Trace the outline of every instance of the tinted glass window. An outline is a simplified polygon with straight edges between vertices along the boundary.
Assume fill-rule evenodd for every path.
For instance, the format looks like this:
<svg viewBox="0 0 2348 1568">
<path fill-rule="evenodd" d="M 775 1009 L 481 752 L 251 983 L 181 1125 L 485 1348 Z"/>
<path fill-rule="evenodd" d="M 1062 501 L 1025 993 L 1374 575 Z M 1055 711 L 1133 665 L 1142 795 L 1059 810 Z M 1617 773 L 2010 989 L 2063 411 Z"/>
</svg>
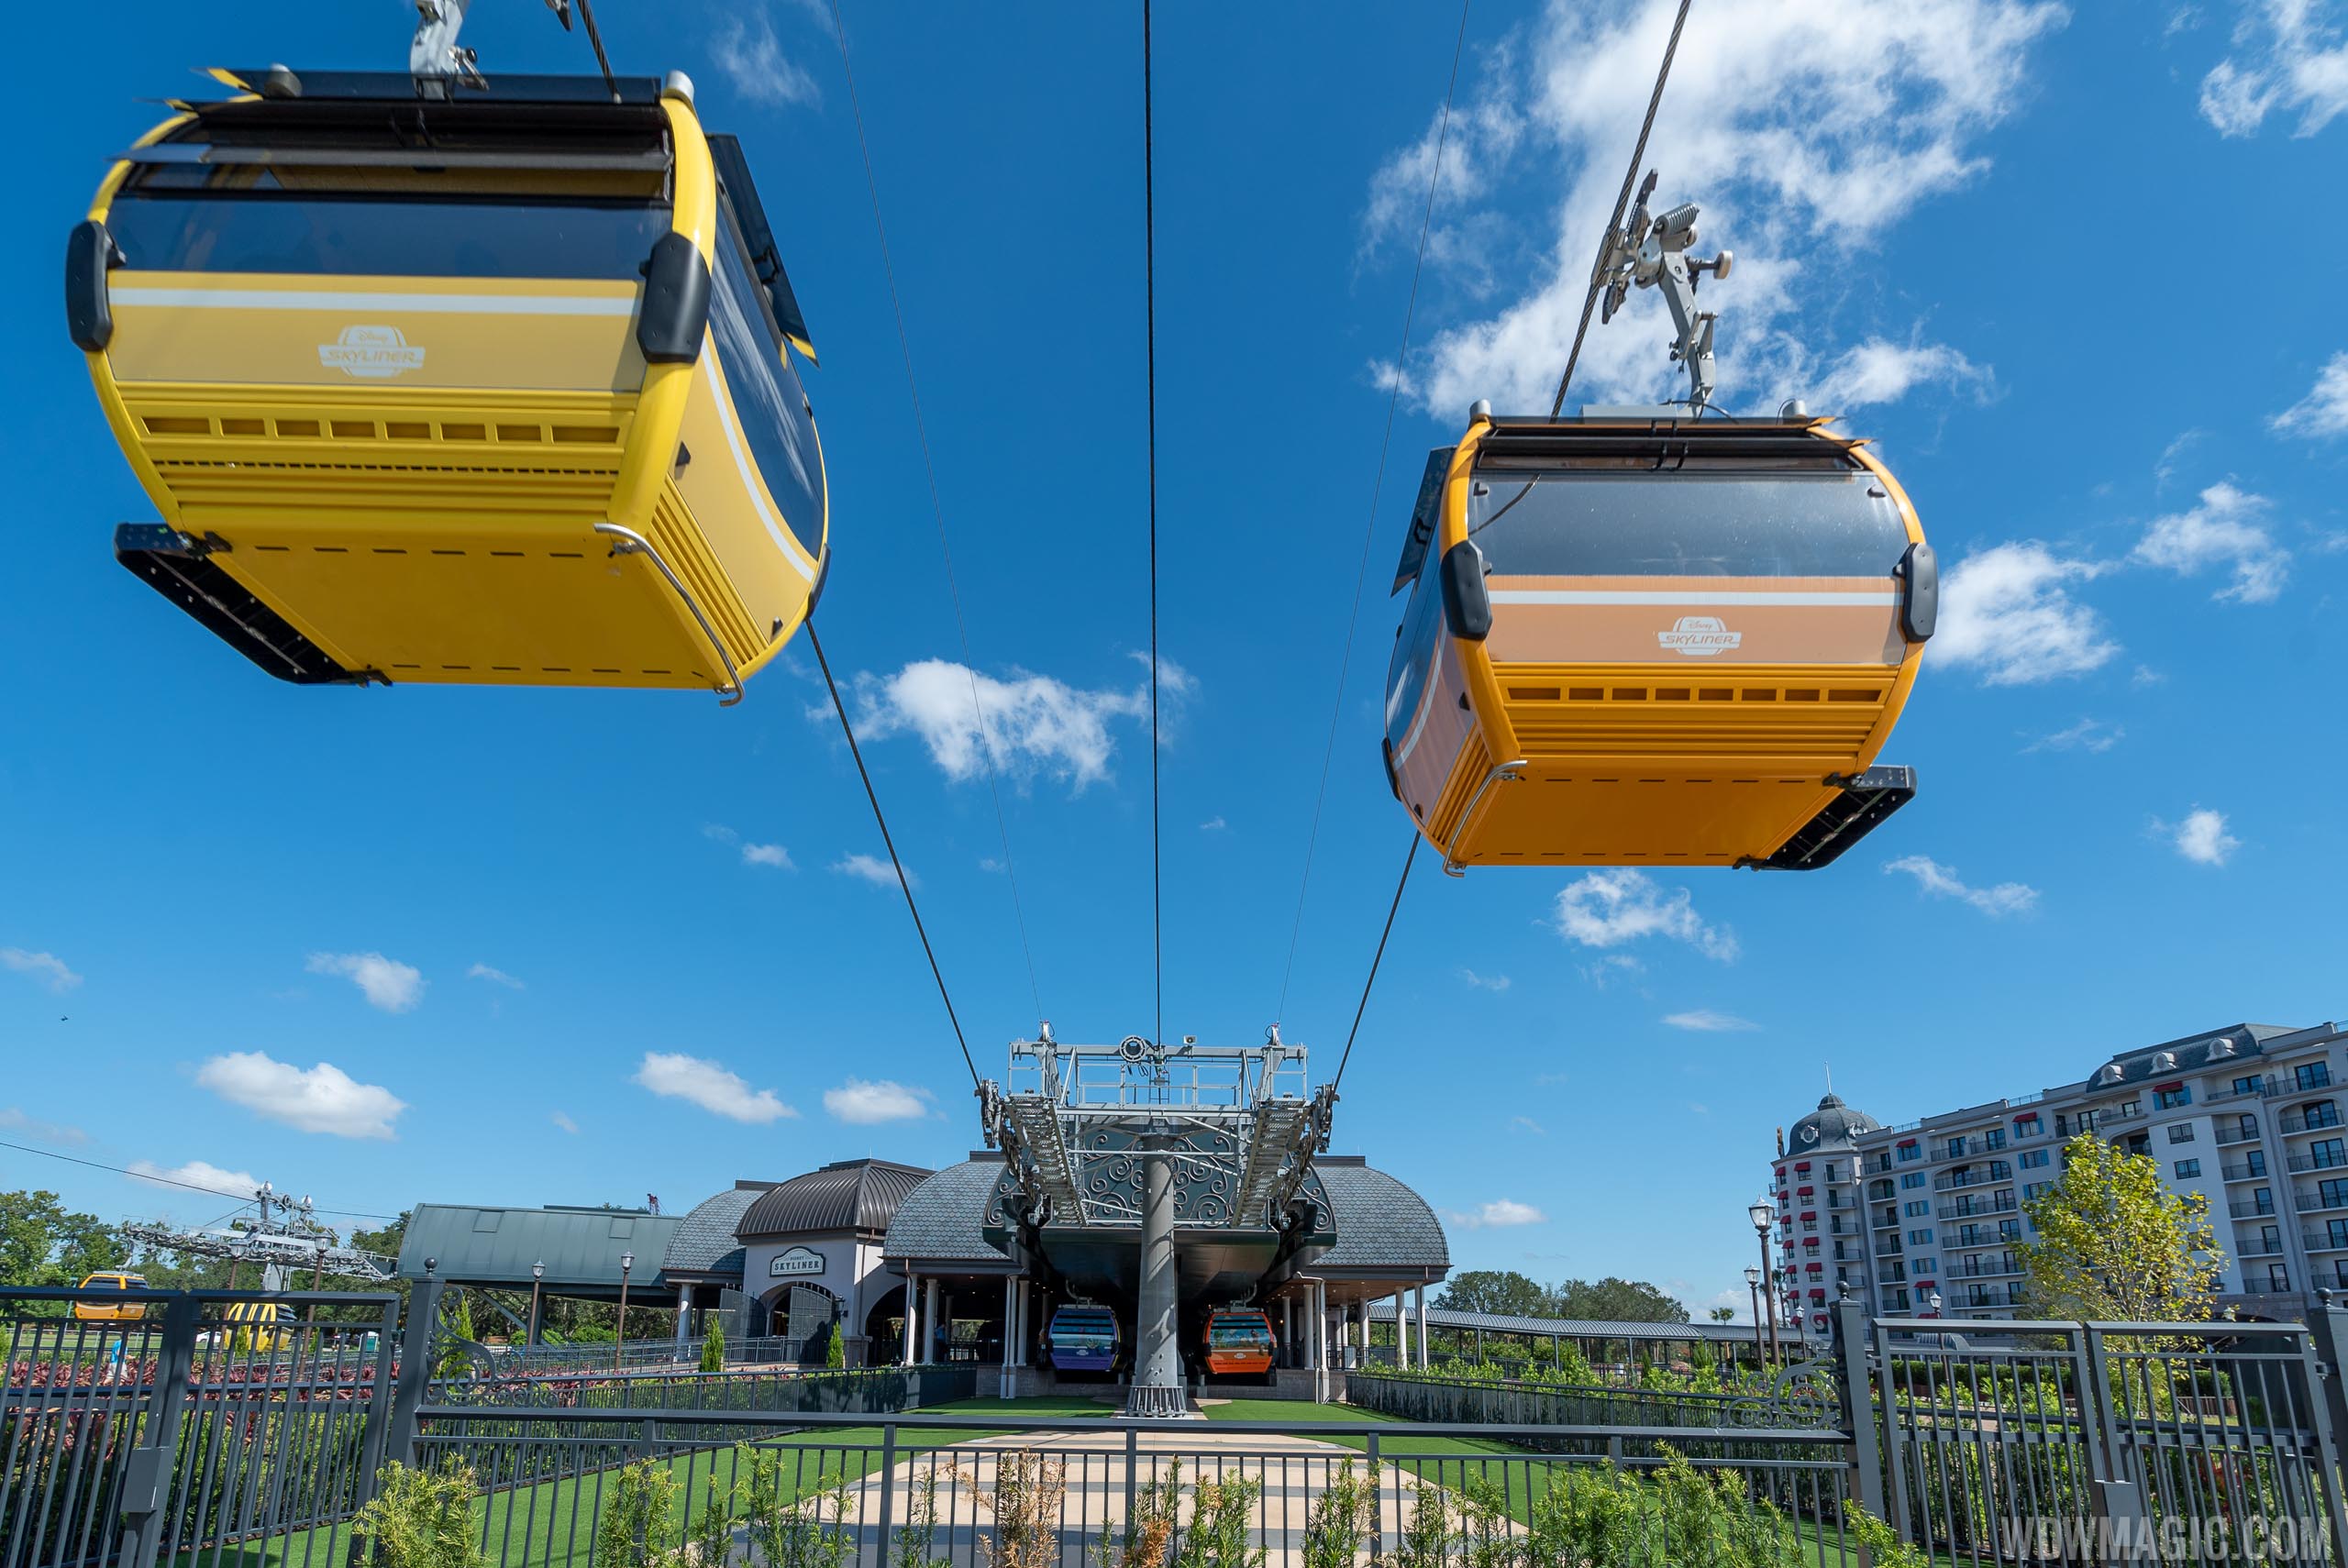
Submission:
<svg viewBox="0 0 2348 1568">
<path fill-rule="evenodd" d="M 1390 668 L 1385 712 L 1386 734 L 1399 759 L 1432 668 L 1435 638 L 1440 628 L 1441 597 L 1431 565 L 1440 558 L 1431 553 L 1425 558 L 1431 568 L 1421 575 L 1407 606 Z"/>
<path fill-rule="evenodd" d="M 811 414 L 788 348 L 771 329 L 760 289 L 728 224 L 718 237 L 710 323 L 741 429 L 768 488 L 790 528 L 812 559 L 821 545 L 821 457 Z"/>
<path fill-rule="evenodd" d="M 369 199 L 250 193 L 161 192 L 126 194 L 113 203 L 107 225 L 131 268 L 160 271 L 483 278 L 637 279 L 656 240 L 671 226 L 666 206 L 640 203 L 517 204 L 473 200 Z"/>
<path fill-rule="evenodd" d="M 1469 533 L 1495 574 L 1521 576 L 1889 576 L 1909 542 L 1899 512 L 1870 474 L 1553 474 L 1528 480 L 1503 474 L 1479 475 L 1468 499 Z"/>
<path fill-rule="evenodd" d="M 1209 1332 L 1210 1344 L 1216 1348 L 1251 1349 L 1270 1347 L 1272 1338 L 1268 1324 L 1259 1320 L 1226 1320 L 1211 1322 Z"/>
</svg>

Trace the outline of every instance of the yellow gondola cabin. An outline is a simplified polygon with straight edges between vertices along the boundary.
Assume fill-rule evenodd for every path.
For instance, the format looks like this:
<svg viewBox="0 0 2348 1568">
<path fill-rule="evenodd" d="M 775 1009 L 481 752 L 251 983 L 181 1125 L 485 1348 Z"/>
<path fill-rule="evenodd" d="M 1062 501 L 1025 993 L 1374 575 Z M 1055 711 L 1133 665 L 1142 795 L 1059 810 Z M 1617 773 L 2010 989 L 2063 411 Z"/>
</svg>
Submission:
<svg viewBox="0 0 2348 1568">
<path fill-rule="evenodd" d="M 1811 867 L 1825 865 L 1913 795 L 1911 770 L 1874 765 L 1908 697 L 1937 608 L 1937 570 L 1913 509 L 1893 477 L 1859 444 L 1803 415 L 1767 421 L 1641 416 L 1494 421 L 1479 403 L 1462 442 L 1432 456 L 1394 587 L 1411 589 L 1387 685 L 1384 750 L 1389 783 L 1452 872 L 1471 865 Z"/>
<path fill-rule="evenodd" d="M 702 688 L 732 699 L 811 613 L 826 565 L 828 499 L 821 450 L 793 355 L 813 352 L 738 144 L 699 125 L 689 82 L 501 75 L 428 94 L 406 73 L 300 74 L 278 69 L 216 74 L 240 92 L 226 102 L 186 105 L 116 162 L 68 247 L 67 315 L 114 433 L 162 520 L 117 531 L 122 563 L 272 675 L 296 681 Z"/>
</svg>

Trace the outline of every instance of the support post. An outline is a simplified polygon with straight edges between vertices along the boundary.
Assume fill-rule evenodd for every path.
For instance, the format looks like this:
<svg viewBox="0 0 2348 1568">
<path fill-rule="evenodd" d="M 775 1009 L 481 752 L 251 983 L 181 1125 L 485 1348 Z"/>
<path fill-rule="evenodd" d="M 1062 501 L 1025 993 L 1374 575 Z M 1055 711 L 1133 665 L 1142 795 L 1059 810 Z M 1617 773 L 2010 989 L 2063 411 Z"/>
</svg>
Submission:
<svg viewBox="0 0 2348 1568">
<path fill-rule="evenodd" d="M 397 1370 L 388 1440 L 383 1458 L 414 1467 L 417 1423 L 416 1409 L 422 1405 L 432 1371 L 432 1358 L 446 1282 L 428 1277 L 412 1285 Z"/>
<path fill-rule="evenodd" d="M 692 1302 L 692 1285 L 681 1283 L 678 1288 L 678 1295 L 674 1337 L 681 1353 L 689 1339 L 688 1330 Z"/>
<path fill-rule="evenodd" d="M 1135 1364 L 1124 1412 L 1127 1416 L 1162 1419 L 1188 1415 L 1178 1328 L 1178 1268 L 1173 1240 L 1174 1204 L 1172 1136 L 1157 1132 L 1143 1139 L 1145 1182 Z"/>
<path fill-rule="evenodd" d="M 1407 1304 L 1407 1289 L 1399 1286 L 1393 1297 L 1394 1303 L 1396 1365 L 1398 1369 L 1408 1369 L 1411 1365 L 1409 1353 L 1410 1319 Z"/>
<path fill-rule="evenodd" d="M 126 1568 L 154 1568 L 165 1526 L 164 1510 L 179 1446 L 198 1322 L 198 1304 L 192 1295 L 181 1294 L 166 1303 L 151 1411 L 147 1430 L 150 1440 L 129 1452 L 117 1506 L 124 1526 L 116 1561 Z"/>
<path fill-rule="evenodd" d="M 1015 1397 L 1013 1371 L 1017 1328 L 1016 1320 L 1019 1281 L 1015 1276 L 1007 1276 L 1004 1282 L 1002 1337 L 1002 1359 L 1000 1381 L 1001 1397 L 1008 1400 Z"/>
<path fill-rule="evenodd" d="M 1866 1347 L 1867 1318 L 1865 1306 L 1845 1286 L 1833 1315 L 1833 1331 L 1842 1429 L 1847 1443 L 1852 1474 L 1847 1493 L 1877 1518 L 1885 1518 L 1884 1485 L 1871 1374 Z M 1889 1521 L 1906 1540 L 1907 1520 L 1900 1518 Z M 1891 1410 L 1891 1396 L 1887 1386 L 1884 1403 L 1887 1413 Z"/>
<path fill-rule="evenodd" d="M 1425 1284 L 1422 1283 L 1414 1287 L 1414 1300 L 1417 1321 L 1416 1335 L 1416 1355 L 1418 1367 L 1423 1371 L 1428 1366 L 1428 1324 Z"/>
<path fill-rule="evenodd" d="M 937 1276 L 933 1275 L 925 1283 L 925 1296 L 922 1321 L 923 1336 L 919 1364 L 929 1364 L 937 1362 L 938 1333 L 943 1324 L 940 1317 L 941 1284 Z"/>
<path fill-rule="evenodd" d="M 2348 1540 L 2348 1497 L 2342 1497 L 2341 1443 L 2348 1439 L 2348 1391 L 2342 1386 L 2348 1373 L 2340 1357 L 2348 1347 L 2348 1311 L 2342 1311 L 2332 1290 L 2318 1291 L 2319 1306 L 2309 1317 L 2309 1335 L 2302 1353 L 2303 1374 L 2311 1389 L 2310 1415 L 2317 1440 L 2319 1464 L 2319 1485 L 2334 1540 Z"/>
<path fill-rule="evenodd" d="M 918 1276 L 909 1269 L 906 1277 L 901 1352 L 901 1364 L 906 1367 L 915 1365 L 915 1353 L 919 1341 L 919 1314 L 918 1308 L 920 1283 Z"/>
</svg>

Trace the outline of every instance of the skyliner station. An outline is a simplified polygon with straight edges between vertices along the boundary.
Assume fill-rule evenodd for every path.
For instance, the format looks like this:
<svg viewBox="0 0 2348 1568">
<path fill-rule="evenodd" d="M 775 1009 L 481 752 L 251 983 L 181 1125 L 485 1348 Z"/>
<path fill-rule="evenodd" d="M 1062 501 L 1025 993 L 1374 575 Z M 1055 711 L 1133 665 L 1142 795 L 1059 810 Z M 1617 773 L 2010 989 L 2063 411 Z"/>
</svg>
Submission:
<svg viewBox="0 0 2348 1568">
<path fill-rule="evenodd" d="M 1310 1083 L 1306 1052 L 1268 1029 L 1263 1043 L 1236 1048 L 1125 1037 L 1113 1045 L 1060 1043 L 1046 1023 L 1036 1038 L 1012 1042 L 1006 1080 L 979 1088 L 985 1147 L 942 1171 L 869 1159 L 836 1163 L 786 1181 L 744 1180 L 679 1216 L 598 1208 L 504 1209 L 423 1203 L 413 1211 L 398 1264 L 402 1275 L 512 1290 L 674 1308 L 679 1339 L 700 1333 L 710 1311 L 725 1311 L 730 1333 L 781 1342 L 775 1358 L 821 1362 L 836 1333 L 848 1365 L 960 1361 L 997 1365 L 1006 1397 L 1058 1392 L 1118 1397 L 1128 1414 L 1180 1418 L 1195 1394 L 1221 1392 L 1324 1399 L 1341 1397 L 1345 1367 L 1363 1359 L 1370 1321 L 1401 1322 L 1401 1359 L 1424 1363 L 1429 1293 L 1450 1271 L 1447 1240 L 1434 1209 L 1413 1190 L 1361 1158 L 1328 1154 L 1337 1095 Z M 511 1339 L 533 1338 L 534 1324 L 515 1321 Z"/>
</svg>

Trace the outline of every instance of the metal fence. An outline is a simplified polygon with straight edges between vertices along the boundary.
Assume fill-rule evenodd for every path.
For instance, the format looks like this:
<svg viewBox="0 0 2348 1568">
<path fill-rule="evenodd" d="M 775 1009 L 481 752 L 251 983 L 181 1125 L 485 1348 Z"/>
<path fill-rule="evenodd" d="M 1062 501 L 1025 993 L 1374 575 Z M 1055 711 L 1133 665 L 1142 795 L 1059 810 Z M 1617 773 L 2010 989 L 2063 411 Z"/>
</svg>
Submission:
<svg viewBox="0 0 2348 1568">
<path fill-rule="evenodd" d="M 1459 1427 L 1399 1423 L 1146 1422 L 1070 1418 L 918 1417 L 858 1426 L 854 1418 L 634 1411 L 481 1410 L 427 1406 L 417 1444 L 425 1463 L 465 1467 L 486 1494 L 477 1540 L 499 1568 L 599 1562 L 598 1539 L 625 1529 L 626 1560 L 969 1568 L 1078 1568 L 1116 1559 L 1128 1533 L 1159 1544 L 1124 1561 L 1277 1564 L 1369 1561 L 1430 1568 L 1456 1563 L 1596 1563 L 1680 1568 L 1698 1562 L 1849 1564 L 1860 1561 L 1846 1518 L 1846 1452 L 1837 1433 L 1477 1425 L 1468 1452 Z M 1172 1537 L 1200 1537 L 1187 1551 Z"/>
<path fill-rule="evenodd" d="M 623 1370 L 697 1367 L 703 1352 L 700 1339 L 668 1339 L 556 1344 L 482 1346 L 488 1365 L 496 1375 L 524 1375 L 611 1369 Z M 726 1339 L 726 1365 L 791 1365 L 802 1362 L 809 1342 L 799 1337 L 763 1336 Z"/>
<path fill-rule="evenodd" d="M 201 1549 L 274 1536 L 346 1518 L 367 1499 L 385 1455 L 398 1301 L 388 1296 L 294 1291 L 271 1297 L 274 1319 L 256 1320 L 243 1293 L 99 1291 L 79 1298 L 114 1309 L 160 1308 L 161 1320 L 85 1320 L 70 1316 L 72 1291 L 0 1291 L 0 1339 L 6 1345 L 5 1402 L 0 1418 L 0 1568 L 76 1568 L 120 1562 L 138 1568 Z M 372 1334 L 372 1359 L 353 1359 Z"/>
<path fill-rule="evenodd" d="M 1720 1396 L 1353 1374 L 1362 1420 L 1169 1424 L 1028 1415 L 909 1416 L 905 1411 L 976 1395 L 971 1364 L 830 1372 L 638 1370 L 440 1378 L 470 1355 L 441 1326 L 439 1285 L 415 1287 L 404 1327 L 390 1295 L 0 1290 L 0 1568 L 340 1568 L 353 1560 L 353 1522 L 389 1463 L 468 1469 L 478 1490 L 468 1520 L 494 1564 L 672 1562 L 872 1568 L 1080 1568 L 1130 1528 L 1220 1531 L 1198 1562 L 1349 1562 L 1362 1551 L 1405 1568 L 1855 1561 L 1861 1508 L 1941 1562 L 2345 1562 L 2340 1455 L 2348 1313 L 2325 1301 L 2308 1324 L 1960 1323 L 1868 1318 L 1855 1300 L 1840 1304 L 1831 1352 Z M 143 1320 L 76 1320 L 76 1303 L 149 1311 Z"/>
</svg>

